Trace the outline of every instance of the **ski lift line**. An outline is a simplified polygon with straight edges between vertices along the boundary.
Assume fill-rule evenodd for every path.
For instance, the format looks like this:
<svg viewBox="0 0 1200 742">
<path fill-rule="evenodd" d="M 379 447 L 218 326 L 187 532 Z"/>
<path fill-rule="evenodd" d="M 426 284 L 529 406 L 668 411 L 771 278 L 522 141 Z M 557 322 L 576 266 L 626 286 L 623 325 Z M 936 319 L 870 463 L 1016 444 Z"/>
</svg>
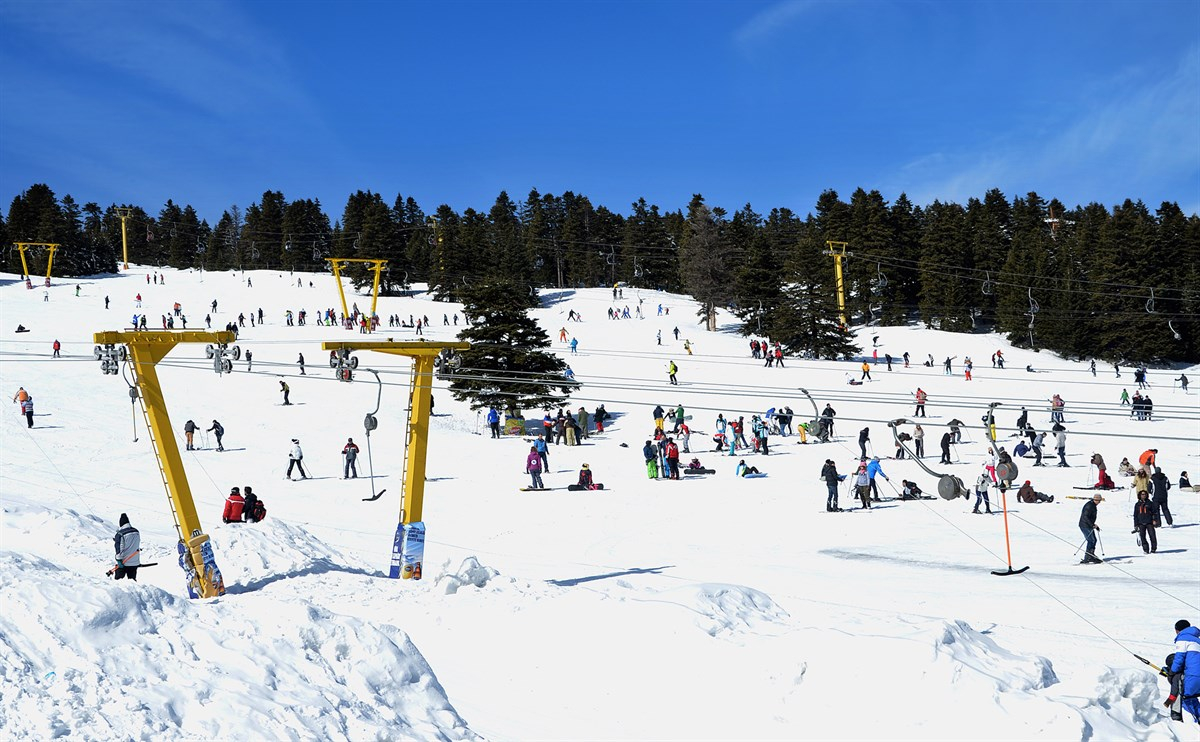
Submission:
<svg viewBox="0 0 1200 742">
<path fill-rule="evenodd" d="M 38 450 L 58 475 L 61 480 L 66 484 L 68 488 L 80 501 L 89 514 L 99 519 L 99 516 L 93 511 L 84 498 L 74 487 L 71 482 L 48 454 L 37 440 L 35 436 L 29 433 L 29 428 L 18 426 Z"/>
<path fill-rule="evenodd" d="M 1121 572 L 1127 576 L 1152 588 L 1190 608 L 1196 611 L 1200 611 L 1200 606 L 1190 603 L 1185 600 L 1162 589 L 1156 585 L 1126 571 L 1116 564 L 1111 562 L 1103 562 L 1108 566 Z M 1058 540 L 1078 552 L 1078 547 L 1071 542 L 1031 521 L 1028 520 L 1016 513 L 1011 513 L 1014 517 Z"/>
</svg>

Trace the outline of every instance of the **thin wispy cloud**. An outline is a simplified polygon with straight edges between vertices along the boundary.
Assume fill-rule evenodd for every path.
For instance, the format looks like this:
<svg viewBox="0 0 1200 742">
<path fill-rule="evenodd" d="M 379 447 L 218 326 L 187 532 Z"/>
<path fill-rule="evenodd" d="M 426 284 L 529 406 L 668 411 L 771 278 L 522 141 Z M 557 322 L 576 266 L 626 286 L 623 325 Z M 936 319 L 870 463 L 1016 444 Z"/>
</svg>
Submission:
<svg viewBox="0 0 1200 742">
<path fill-rule="evenodd" d="M 821 4 L 821 0 L 783 0 L 767 7 L 757 13 L 739 27 L 734 33 L 734 42 L 744 50 L 749 50 L 766 41 L 776 34 L 786 29 Z"/>
<path fill-rule="evenodd" d="M 1194 211 L 1200 199 L 1200 126 L 1200 94 L 1200 46 L 1190 47 L 1171 71 L 1143 70 L 1134 76 L 1124 71 L 1094 86 L 1105 94 L 1086 93 L 1049 113 L 1039 126 L 982 141 L 969 142 L 927 153 L 900 166 L 895 174 L 893 188 L 906 191 L 918 204 L 936 199 L 964 202 L 968 197 L 981 197 L 986 190 L 999 186 L 1009 196 L 1031 190 L 1075 204 L 1092 200 L 1093 194 L 1117 190 L 1135 196 L 1149 184 L 1168 182 L 1190 183 L 1190 191 L 1176 194 L 1182 206 Z"/>
</svg>

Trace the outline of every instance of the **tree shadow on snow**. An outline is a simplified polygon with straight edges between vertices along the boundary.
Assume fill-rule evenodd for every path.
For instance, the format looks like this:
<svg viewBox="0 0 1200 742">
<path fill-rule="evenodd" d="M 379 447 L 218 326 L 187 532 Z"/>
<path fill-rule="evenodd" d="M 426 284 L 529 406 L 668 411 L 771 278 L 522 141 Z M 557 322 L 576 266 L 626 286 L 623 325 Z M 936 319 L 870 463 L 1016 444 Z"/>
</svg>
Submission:
<svg viewBox="0 0 1200 742">
<path fill-rule="evenodd" d="M 289 572 L 271 575 L 256 579 L 244 584 L 226 585 L 226 594 L 239 594 L 257 591 L 277 581 L 288 579 L 332 573 L 341 573 L 366 576 L 381 577 L 383 573 L 377 570 L 367 570 L 333 563 L 326 559 L 320 559 L 308 567 Z"/>
<path fill-rule="evenodd" d="M 542 289 L 538 294 L 539 304 L 541 308 L 547 308 L 571 299 L 576 295 L 576 290 L 557 290 L 551 291 Z"/>
<path fill-rule="evenodd" d="M 558 580 L 547 580 L 548 584 L 565 587 L 577 586 L 583 583 L 600 580 L 631 575 L 646 574 L 662 574 L 662 570 L 670 568 L 674 568 L 675 565 L 664 565 L 664 566 L 652 568 L 631 568 L 627 570 L 583 577 Z"/>
</svg>

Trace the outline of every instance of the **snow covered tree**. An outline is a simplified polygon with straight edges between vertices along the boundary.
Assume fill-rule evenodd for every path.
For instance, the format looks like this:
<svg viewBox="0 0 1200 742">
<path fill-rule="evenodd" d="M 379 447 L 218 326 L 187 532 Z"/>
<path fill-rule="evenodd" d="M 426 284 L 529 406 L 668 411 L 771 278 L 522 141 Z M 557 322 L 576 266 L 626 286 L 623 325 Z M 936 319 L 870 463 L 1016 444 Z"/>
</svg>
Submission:
<svg viewBox="0 0 1200 742">
<path fill-rule="evenodd" d="M 460 332 L 459 338 L 472 344 L 469 349 L 460 353 L 458 366 L 442 370 L 442 378 L 449 379 L 451 393 L 456 400 L 469 402 L 472 409 L 492 407 L 540 410 L 565 405 L 571 392 L 580 385 L 564 376 L 568 364 L 548 350 L 552 344 L 545 331 L 528 314 L 532 298 L 525 284 L 502 278 L 481 279 L 457 290 L 471 323 Z"/>
</svg>

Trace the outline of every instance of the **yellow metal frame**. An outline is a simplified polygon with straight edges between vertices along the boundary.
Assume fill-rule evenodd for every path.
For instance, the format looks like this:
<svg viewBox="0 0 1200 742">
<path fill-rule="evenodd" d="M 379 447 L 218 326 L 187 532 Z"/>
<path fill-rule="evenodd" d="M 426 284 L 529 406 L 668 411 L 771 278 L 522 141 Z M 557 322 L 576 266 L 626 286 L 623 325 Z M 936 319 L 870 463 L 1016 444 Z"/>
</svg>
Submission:
<svg viewBox="0 0 1200 742">
<path fill-rule="evenodd" d="M 127 241 L 126 220 L 132 216 L 132 209 L 128 207 L 120 207 L 115 209 L 118 216 L 121 220 L 122 234 L 123 258 L 123 270 L 129 270 L 128 257 Z"/>
<path fill-rule="evenodd" d="M 13 244 L 18 250 L 20 254 L 23 270 L 23 275 L 27 277 L 30 275 L 28 268 L 26 257 L 27 250 L 34 247 L 43 247 L 47 249 L 48 253 L 46 276 L 46 285 L 49 285 L 51 274 L 53 259 L 56 250 L 61 247 L 61 243 L 31 242 L 17 242 Z"/>
<path fill-rule="evenodd" d="M 835 267 L 836 287 L 839 310 L 839 317 L 842 325 L 848 327 L 845 310 L 845 292 L 842 260 L 846 255 L 848 242 L 826 241 L 827 249 L 825 254 L 833 256 Z"/>
<path fill-rule="evenodd" d="M 341 302 L 343 316 L 349 316 L 350 313 L 347 306 L 340 271 L 348 263 L 364 263 L 371 264 L 374 275 L 371 310 L 368 318 L 370 331 L 374 331 L 373 322 L 369 321 L 375 318 L 381 273 L 383 268 L 388 263 L 385 259 L 324 258 L 330 263 L 337 285 Z"/>
<path fill-rule="evenodd" d="M 186 545 L 186 553 L 199 583 L 193 585 L 193 592 L 205 598 L 217 596 L 224 593 L 224 585 L 214 582 L 206 571 L 201 550 L 210 537 L 203 533 L 157 375 L 155 365 L 179 343 L 200 343 L 229 344 L 236 340 L 234 333 L 226 331 L 216 332 L 188 330 L 184 331 L 111 331 L 94 333 L 94 342 L 101 345 L 126 345 L 135 370 L 135 381 L 144 404 L 155 447 L 162 469 L 180 541 Z"/>
<path fill-rule="evenodd" d="M 389 340 L 380 342 L 323 342 L 322 350 L 369 350 L 394 355 L 412 357 L 414 365 L 413 373 L 412 404 L 409 418 L 408 465 L 406 470 L 400 515 L 400 524 L 408 524 L 422 520 L 423 500 L 428 444 L 429 422 L 431 411 L 431 394 L 435 357 L 444 350 L 467 350 L 471 344 L 464 342 L 394 342 Z"/>
</svg>

